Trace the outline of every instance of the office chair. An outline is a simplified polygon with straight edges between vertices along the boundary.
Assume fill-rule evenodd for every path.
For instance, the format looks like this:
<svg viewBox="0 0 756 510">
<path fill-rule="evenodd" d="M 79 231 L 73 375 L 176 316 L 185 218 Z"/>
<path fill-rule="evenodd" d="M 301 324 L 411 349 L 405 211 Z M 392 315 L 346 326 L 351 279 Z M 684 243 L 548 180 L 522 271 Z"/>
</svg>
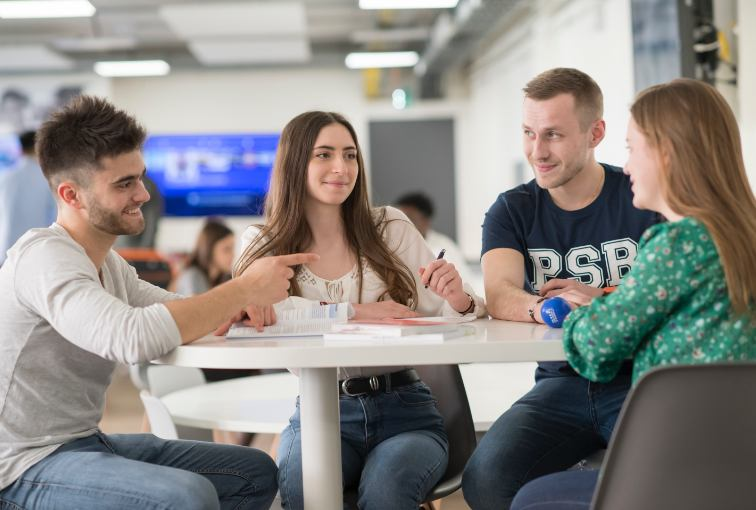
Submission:
<svg viewBox="0 0 756 510">
<path fill-rule="evenodd" d="M 423 507 L 433 509 L 433 501 L 443 498 L 451 494 L 461 487 L 462 474 L 465 466 L 476 445 L 476 436 L 474 424 L 463 380 L 458 365 L 431 365 L 414 367 L 421 378 L 431 389 L 438 402 L 438 408 L 443 418 L 449 442 L 449 459 L 446 471 L 441 480 L 426 497 Z M 357 494 L 356 490 L 348 490 L 344 498 L 347 505 L 356 508 Z"/>
<path fill-rule="evenodd" d="M 201 370 L 197 368 L 162 365 L 148 365 L 146 371 L 148 387 L 139 393 L 153 434 L 164 439 L 187 439 L 212 442 L 213 438 L 211 430 L 185 426 L 175 425 L 167 408 L 159 398 L 169 393 L 201 384 L 205 384 L 205 379 Z"/>
<path fill-rule="evenodd" d="M 592 504 L 592 510 L 699 510 L 722 509 L 732 510 L 753 508 L 756 501 L 756 363 L 724 363 L 720 364 L 667 366 L 649 371 L 631 392 L 623 408 L 609 446 Z"/>
</svg>

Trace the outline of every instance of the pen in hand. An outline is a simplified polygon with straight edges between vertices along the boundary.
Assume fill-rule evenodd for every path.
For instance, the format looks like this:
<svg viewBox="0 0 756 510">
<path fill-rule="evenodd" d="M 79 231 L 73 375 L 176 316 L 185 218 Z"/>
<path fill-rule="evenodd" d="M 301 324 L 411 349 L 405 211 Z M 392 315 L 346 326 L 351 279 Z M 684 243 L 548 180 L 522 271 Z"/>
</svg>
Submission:
<svg viewBox="0 0 756 510">
<path fill-rule="evenodd" d="M 441 249 L 436 259 L 437 260 L 443 259 L 445 254 L 445 249 Z M 427 283 L 425 286 L 426 290 L 428 287 Z"/>
</svg>

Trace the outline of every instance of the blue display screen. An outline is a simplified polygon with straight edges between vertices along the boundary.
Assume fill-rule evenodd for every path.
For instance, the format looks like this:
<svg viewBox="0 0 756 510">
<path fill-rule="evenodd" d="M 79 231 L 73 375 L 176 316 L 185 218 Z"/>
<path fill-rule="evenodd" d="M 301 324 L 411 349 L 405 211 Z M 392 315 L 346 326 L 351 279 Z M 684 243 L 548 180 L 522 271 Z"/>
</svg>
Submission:
<svg viewBox="0 0 756 510">
<path fill-rule="evenodd" d="M 17 135 L 10 133 L 12 134 L 0 134 L 0 172 L 13 168 L 17 163 L 21 153 L 20 143 Z"/>
<path fill-rule="evenodd" d="M 279 136 L 278 134 L 202 134 L 198 135 L 155 135 L 148 138 L 144 147 L 144 157 L 149 177 L 153 179 L 161 192 L 165 203 L 165 214 L 172 216 L 249 215 L 261 215 L 264 198 L 267 192 Z"/>
</svg>

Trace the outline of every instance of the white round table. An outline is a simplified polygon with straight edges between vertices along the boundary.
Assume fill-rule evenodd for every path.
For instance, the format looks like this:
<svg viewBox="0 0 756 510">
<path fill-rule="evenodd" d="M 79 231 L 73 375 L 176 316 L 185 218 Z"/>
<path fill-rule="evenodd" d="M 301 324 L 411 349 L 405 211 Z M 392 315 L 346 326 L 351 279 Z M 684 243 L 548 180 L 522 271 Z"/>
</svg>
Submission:
<svg viewBox="0 0 756 510">
<path fill-rule="evenodd" d="M 206 337 L 194 343 L 178 347 L 156 362 L 162 363 L 207 368 L 299 368 L 299 383 L 305 510 L 331 510 L 342 507 L 341 454 L 337 377 L 337 367 L 380 366 L 402 366 L 480 362 L 507 362 L 564 360 L 560 330 L 553 330 L 541 325 L 483 319 L 470 323 L 476 330 L 475 334 L 436 343 L 413 342 L 384 344 L 371 340 L 326 342 L 320 337 L 304 338 L 244 339 L 227 340 L 222 337 Z"/>
</svg>

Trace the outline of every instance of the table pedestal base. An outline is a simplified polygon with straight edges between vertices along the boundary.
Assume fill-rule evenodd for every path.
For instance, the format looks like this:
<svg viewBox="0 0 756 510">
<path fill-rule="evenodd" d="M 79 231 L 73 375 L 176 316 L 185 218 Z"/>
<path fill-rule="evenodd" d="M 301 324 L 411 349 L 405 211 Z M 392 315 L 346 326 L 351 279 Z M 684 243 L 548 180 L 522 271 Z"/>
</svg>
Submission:
<svg viewBox="0 0 756 510">
<path fill-rule="evenodd" d="M 304 499 L 305 510 L 328 510 L 341 509 L 343 504 L 339 401 L 337 372 L 337 368 L 302 368 L 300 372 L 300 408 Z"/>
</svg>

